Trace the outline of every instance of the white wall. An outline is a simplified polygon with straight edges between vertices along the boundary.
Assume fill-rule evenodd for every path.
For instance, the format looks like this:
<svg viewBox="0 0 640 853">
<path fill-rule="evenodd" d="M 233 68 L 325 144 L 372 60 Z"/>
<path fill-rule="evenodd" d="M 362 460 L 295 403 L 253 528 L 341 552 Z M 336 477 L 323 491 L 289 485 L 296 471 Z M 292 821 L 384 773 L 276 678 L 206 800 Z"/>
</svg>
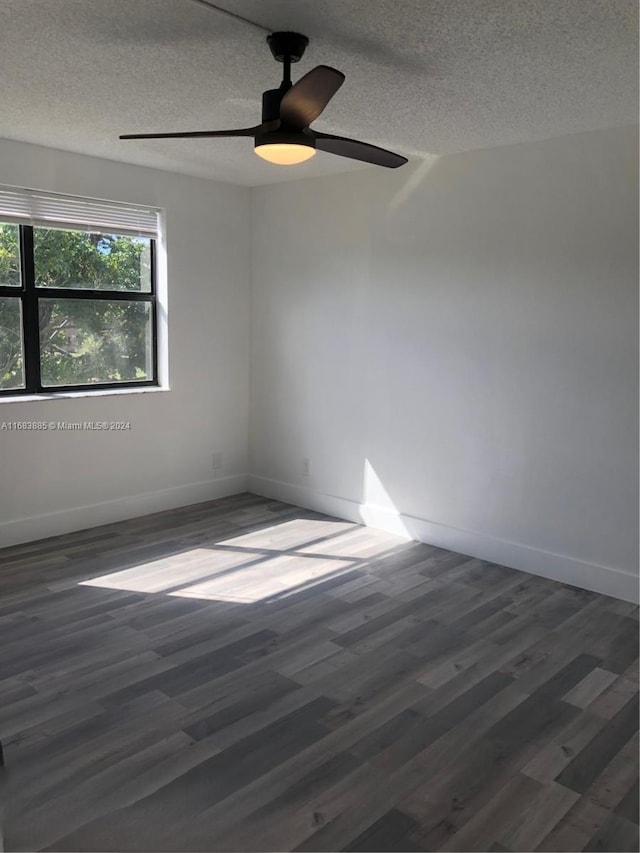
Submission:
<svg viewBox="0 0 640 853">
<path fill-rule="evenodd" d="M 392 172 L 376 170 L 254 189 L 252 212 L 252 290 L 251 489 L 400 531 L 418 539 L 625 598 L 637 598 L 638 546 L 638 290 L 637 128 L 623 128 L 458 155 Z M 302 477 L 302 457 L 311 459 L 311 475 Z"/>
<path fill-rule="evenodd" d="M 130 432 L 16 432 L 0 429 L 0 546 L 238 492 L 246 488 L 249 374 L 249 190 L 5 140 L 0 142 L 0 183 L 92 197 L 151 204 L 165 209 L 168 252 L 168 341 L 170 356 L 170 391 L 10 403 L 0 400 L 0 422 L 130 420 Z M 213 452 L 223 453 L 223 471 L 212 471 Z"/>
</svg>

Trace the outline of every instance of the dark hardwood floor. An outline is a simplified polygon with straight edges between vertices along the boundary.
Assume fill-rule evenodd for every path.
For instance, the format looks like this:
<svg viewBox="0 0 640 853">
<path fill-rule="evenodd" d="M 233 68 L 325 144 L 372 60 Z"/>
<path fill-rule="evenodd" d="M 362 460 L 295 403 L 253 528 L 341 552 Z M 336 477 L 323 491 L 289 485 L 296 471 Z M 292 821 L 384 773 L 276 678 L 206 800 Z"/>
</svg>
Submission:
<svg viewBox="0 0 640 853">
<path fill-rule="evenodd" d="M 76 851 L 531 851 L 638 851 L 638 612 L 630 604 L 247 494 L 0 551 L 0 731 L 6 762 L 5 849 Z"/>
</svg>

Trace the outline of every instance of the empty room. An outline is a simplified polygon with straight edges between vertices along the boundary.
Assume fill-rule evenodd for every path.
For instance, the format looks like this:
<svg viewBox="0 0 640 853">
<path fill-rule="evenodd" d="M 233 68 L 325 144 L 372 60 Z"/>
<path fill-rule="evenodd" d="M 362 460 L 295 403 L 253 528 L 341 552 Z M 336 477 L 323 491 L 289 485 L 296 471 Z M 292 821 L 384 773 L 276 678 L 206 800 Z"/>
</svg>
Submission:
<svg viewBox="0 0 640 853">
<path fill-rule="evenodd" d="M 630 0 L 0 0 L 0 851 L 638 851 L 638 4 Z"/>
</svg>

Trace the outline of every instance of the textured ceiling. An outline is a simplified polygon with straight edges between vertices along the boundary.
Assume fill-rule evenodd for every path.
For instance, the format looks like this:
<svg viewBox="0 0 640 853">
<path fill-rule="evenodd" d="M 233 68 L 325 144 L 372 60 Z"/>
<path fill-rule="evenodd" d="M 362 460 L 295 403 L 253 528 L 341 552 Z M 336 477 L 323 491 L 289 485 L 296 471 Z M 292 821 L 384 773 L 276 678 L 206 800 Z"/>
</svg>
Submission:
<svg viewBox="0 0 640 853">
<path fill-rule="evenodd" d="M 363 139 L 413 157 L 450 153 L 638 122 L 637 0 L 214 0 L 219 5 L 269 28 L 302 31 L 312 40 L 304 59 L 293 67 L 293 79 L 322 62 L 345 72 L 347 81 L 315 125 L 321 130 Z M 261 91 L 279 85 L 281 67 L 272 60 L 262 31 L 186 0 L 0 0 L 0 136 L 108 158 L 248 185 L 361 168 L 361 164 L 320 153 L 308 163 L 287 169 L 264 163 L 255 156 L 249 139 L 182 141 L 117 141 L 118 133 L 210 129 L 252 125 L 260 121 Z"/>
</svg>

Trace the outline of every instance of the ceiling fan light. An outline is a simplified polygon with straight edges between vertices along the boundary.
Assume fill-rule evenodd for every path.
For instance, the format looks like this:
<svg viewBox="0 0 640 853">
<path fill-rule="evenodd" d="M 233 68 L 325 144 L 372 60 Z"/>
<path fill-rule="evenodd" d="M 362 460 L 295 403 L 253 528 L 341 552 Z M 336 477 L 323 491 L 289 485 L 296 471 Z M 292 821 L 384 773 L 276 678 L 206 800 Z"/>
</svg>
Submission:
<svg viewBox="0 0 640 853">
<path fill-rule="evenodd" d="M 314 148 L 304 145 L 288 143 L 265 143 L 267 144 L 257 145 L 254 150 L 257 155 L 268 162 L 279 165 L 295 165 L 306 161 L 315 155 L 316 152 Z"/>
<path fill-rule="evenodd" d="M 312 136 L 303 134 L 298 132 L 292 133 L 280 130 L 276 130 L 266 134 L 256 137 L 254 150 L 256 154 L 266 161 L 279 165 L 294 165 L 304 162 L 316 154 L 315 140 Z"/>
</svg>

